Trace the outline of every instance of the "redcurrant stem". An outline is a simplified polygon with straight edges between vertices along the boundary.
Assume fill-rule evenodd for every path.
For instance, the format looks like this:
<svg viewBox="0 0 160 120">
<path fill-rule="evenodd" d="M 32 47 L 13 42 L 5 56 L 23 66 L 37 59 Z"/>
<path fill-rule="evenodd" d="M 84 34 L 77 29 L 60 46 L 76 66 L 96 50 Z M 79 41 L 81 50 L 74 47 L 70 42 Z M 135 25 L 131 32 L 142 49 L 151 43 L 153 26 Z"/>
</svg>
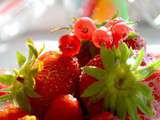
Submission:
<svg viewBox="0 0 160 120">
<path fill-rule="evenodd" d="M 50 32 L 51 30 L 51 32 L 55 32 L 63 30 L 72 30 L 72 27 L 71 26 L 67 26 L 65 27 L 55 27 L 51 28 Z"/>
</svg>

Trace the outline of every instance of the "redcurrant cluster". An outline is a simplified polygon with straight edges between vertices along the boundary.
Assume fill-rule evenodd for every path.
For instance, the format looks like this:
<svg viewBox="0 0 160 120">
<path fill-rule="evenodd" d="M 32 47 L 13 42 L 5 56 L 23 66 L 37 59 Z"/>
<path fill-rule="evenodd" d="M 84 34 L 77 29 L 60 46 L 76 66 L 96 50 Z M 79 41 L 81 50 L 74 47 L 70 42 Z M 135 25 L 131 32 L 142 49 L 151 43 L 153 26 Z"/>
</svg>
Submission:
<svg viewBox="0 0 160 120">
<path fill-rule="evenodd" d="M 126 21 L 120 18 L 117 18 L 106 21 L 100 25 L 95 23 L 91 18 L 86 17 L 82 17 L 78 19 L 77 18 L 72 27 L 72 30 L 70 34 L 66 34 L 61 37 L 59 41 L 59 47 L 63 54 L 67 56 L 73 56 L 79 53 L 80 49 L 81 42 L 83 41 L 87 41 L 92 42 L 95 47 L 100 48 L 101 45 L 105 45 L 106 48 L 109 48 L 113 46 L 118 47 L 118 45 L 119 41 L 123 41 L 126 40 L 129 33 L 134 31 L 131 26 L 128 25 Z"/>
</svg>

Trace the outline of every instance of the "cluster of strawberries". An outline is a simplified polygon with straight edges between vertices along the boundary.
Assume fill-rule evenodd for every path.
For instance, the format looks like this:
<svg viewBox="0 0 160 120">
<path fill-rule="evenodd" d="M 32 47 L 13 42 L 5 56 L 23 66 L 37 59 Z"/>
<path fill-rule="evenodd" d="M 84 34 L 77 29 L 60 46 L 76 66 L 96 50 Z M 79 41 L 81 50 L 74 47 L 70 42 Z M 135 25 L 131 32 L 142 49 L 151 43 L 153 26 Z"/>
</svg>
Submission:
<svg viewBox="0 0 160 120">
<path fill-rule="evenodd" d="M 28 40 L 26 44 L 30 50 L 27 58 L 21 53 L 17 51 L 18 68 L 13 70 L 12 74 L 8 74 L 0 75 L 0 100 L 1 104 L 0 115 L 0 120 L 150 120 L 152 119 L 157 120 L 159 117 L 160 109 L 156 106 L 160 104 L 160 75 L 158 69 L 160 66 L 160 61 L 145 62 L 145 43 L 143 39 L 133 28 L 130 23 L 120 18 L 115 18 L 105 21 L 104 23 L 98 24 L 90 18 L 83 17 L 76 20 L 71 28 L 71 33 L 62 36 L 59 40 L 59 44 L 60 52 L 52 51 L 45 52 L 41 56 L 44 46 L 39 50 L 36 49 L 32 40 Z"/>
</svg>

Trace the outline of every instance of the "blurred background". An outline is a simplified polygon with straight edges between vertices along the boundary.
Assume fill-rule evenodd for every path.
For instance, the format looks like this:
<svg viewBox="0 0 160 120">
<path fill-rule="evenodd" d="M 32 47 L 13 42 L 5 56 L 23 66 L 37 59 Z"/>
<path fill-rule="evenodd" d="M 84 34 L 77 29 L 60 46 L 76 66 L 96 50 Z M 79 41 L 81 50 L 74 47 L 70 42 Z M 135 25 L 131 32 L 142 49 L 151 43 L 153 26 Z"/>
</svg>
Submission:
<svg viewBox="0 0 160 120">
<path fill-rule="evenodd" d="M 160 52 L 159 46 L 160 44 L 160 4 L 159 0 L 0 0 L 0 68 L 4 67 L 8 68 L 9 67 L 15 67 L 16 59 L 15 55 L 16 51 L 20 51 L 26 53 L 27 50 L 24 44 L 27 38 L 32 38 L 35 42 L 38 48 L 43 41 L 46 46 L 47 50 L 53 49 L 57 49 L 57 41 L 59 36 L 63 34 L 64 31 L 53 33 L 49 31 L 53 27 L 62 27 L 71 24 L 72 17 L 88 16 L 101 22 L 107 18 L 111 18 L 118 9 L 120 16 L 126 19 L 130 18 L 132 20 L 136 22 L 135 26 L 137 31 L 144 37 L 148 44 L 148 51 Z"/>
</svg>

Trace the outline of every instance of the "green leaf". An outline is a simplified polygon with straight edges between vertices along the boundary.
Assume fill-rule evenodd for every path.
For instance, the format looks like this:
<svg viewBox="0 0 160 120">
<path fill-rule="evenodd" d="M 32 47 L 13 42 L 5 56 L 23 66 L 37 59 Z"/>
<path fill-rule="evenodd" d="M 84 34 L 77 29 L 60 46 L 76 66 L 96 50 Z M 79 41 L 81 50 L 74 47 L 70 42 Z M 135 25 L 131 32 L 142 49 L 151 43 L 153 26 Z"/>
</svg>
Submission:
<svg viewBox="0 0 160 120">
<path fill-rule="evenodd" d="M 8 88 L 4 88 L 0 89 L 0 92 L 11 92 L 11 88 L 9 86 Z"/>
<path fill-rule="evenodd" d="M 40 95 L 37 95 L 39 94 L 35 92 L 34 88 L 30 87 L 25 87 L 24 90 L 26 95 L 30 97 L 40 97 Z"/>
<path fill-rule="evenodd" d="M 126 105 L 127 103 L 128 112 L 129 116 L 133 119 L 131 120 L 139 120 L 138 116 L 136 115 L 138 114 L 137 111 L 137 105 L 134 100 L 131 99 L 133 98 L 128 97 L 125 99 Z"/>
<path fill-rule="evenodd" d="M 115 64 L 115 57 L 114 52 L 110 49 L 108 49 L 103 46 L 101 46 L 100 53 L 100 54 L 103 64 L 105 68 L 113 68 Z"/>
<path fill-rule="evenodd" d="M 127 109 L 124 96 L 122 96 L 119 94 L 117 98 L 116 106 L 117 114 L 120 119 L 121 120 L 125 120 L 127 112 Z"/>
<path fill-rule="evenodd" d="M 24 55 L 19 52 L 16 53 L 16 54 L 18 62 L 19 67 L 20 67 L 25 63 L 26 59 Z"/>
<path fill-rule="evenodd" d="M 19 90 L 19 92 L 17 93 L 15 98 L 17 103 L 20 107 L 26 111 L 30 112 L 31 110 L 31 105 L 29 103 L 28 99 L 23 90 Z"/>
<path fill-rule="evenodd" d="M 105 71 L 103 69 L 93 66 L 87 66 L 83 68 L 83 71 L 87 74 L 93 77 L 97 80 L 103 80 L 105 75 Z"/>
<path fill-rule="evenodd" d="M 146 103 L 142 96 L 138 95 L 135 97 L 135 99 L 139 106 L 139 109 L 144 113 L 150 116 L 152 116 L 154 114 L 152 110 L 151 106 L 148 105 L 147 102 Z"/>
<path fill-rule="evenodd" d="M 98 81 L 99 82 L 95 82 L 88 87 L 81 96 L 82 97 L 90 97 L 99 93 L 100 91 L 101 93 L 101 89 L 102 90 L 104 85 L 103 84 L 102 82 Z"/>
<path fill-rule="evenodd" d="M 38 56 L 39 55 L 43 52 L 45 48 L 45 44 L 43 42 L 42 46 L 38 52 Z"/>
<path fill-rule="evenodd" d="M 132 67 L 133 70 L 137 69 L 140 65 L 142 62 L 144 55 L 145 51 L 144 53 L 144 49 L 141 49 L 139 52 L 139 54 L 136 60 L 136 62 Z"/>
<path fill-rule="evenodd" d="M 153 73 L 157 70 L 152 69 L 152 70 L 147 68 L 143 68 L 141 69 L 136 72 L 135 71 L 135 76 L 137 81 L 141 81 L 147 78 Z"/>
<path fill-rule="evenodd" d="M 0 96 L 0 102 L 5 102 L 9 100 L 11 100 L 12 96 L 11 98 L 11 94 L 7 94 L 7 95 Z"/>
<path fill-rule="evenodd" d="M 136 89 L 140 89 L 139 90 L 143 95 L 145 97 L 147 101 L 152 101 L 153 99 L 153 97 L 151 87 L 150 89 L 147 85 L 143 84 L 137 84 L 136 87 Z"/>
<path fill-rule="evenodd" d="M 146 66 L 148 67 L 145 68 L 150 69 L 156 69 L 160 67 L 160 60 L 153 62 Z"/>
<path fill-rule="evenodd" d="M 128 47 L 125 43 L 120 43 L 119 48 L 121 52 L 121 56 L 120 60 L 122 63 L 126 63 L 126 62 L 128 59 L 131 53 L 131 52 Z"/>
<path fill-rule="evenodd" d="M 35 48 L 32 40 L 30 38 L 29 41 L 28 39 L 26 43 L 29 48 L 29 52 L 30 50 L 29 55 L 30 59 L 31 58 L 33 54 L 34 55 L 36 59 L 38 56 L 38 52 L 36 48 Z"/>
<path fill-rule="evenodd" d="M 4 74 L 6 75 L 0 75 L 0 82 L 6 85 L 11 85 L 16 79 L 14 75 Z"/>
</svg>

